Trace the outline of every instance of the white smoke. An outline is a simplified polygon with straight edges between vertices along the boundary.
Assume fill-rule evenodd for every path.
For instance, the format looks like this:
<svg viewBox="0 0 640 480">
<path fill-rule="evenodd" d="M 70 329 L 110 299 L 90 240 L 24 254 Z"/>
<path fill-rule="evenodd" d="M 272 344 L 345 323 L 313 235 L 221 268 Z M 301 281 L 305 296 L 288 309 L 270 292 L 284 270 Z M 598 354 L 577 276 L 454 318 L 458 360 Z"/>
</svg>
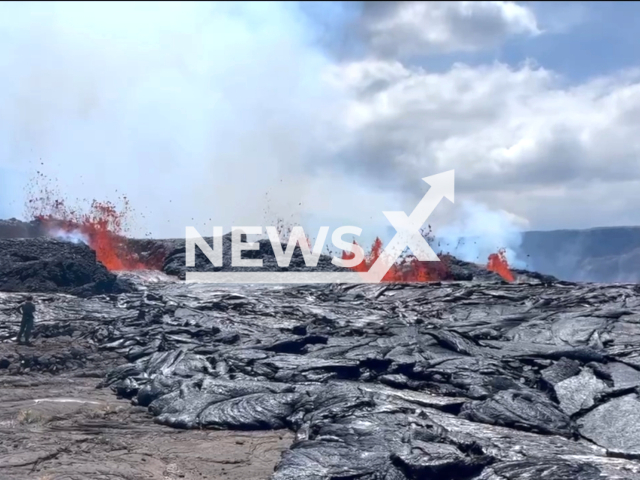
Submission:
<svg viewBox="0 0 640 480">
<path fill-rule="evenodd" d="M 83 243 L 89 246 L 89 240 L 87 236 L 77 230 L 71 231 L 67 231 L 60 229 L 53 229 L 48 232 L 48 235 L 59 240 L 66 241 L 76 244 Z"/>
<path fill-rule="evenodd" d="M 523 219 L 503 210 L 492 210 L 482 204 L 467 202 L 462 204 L 459 210 L 460 217 L 437 230 L 435 244 L 436 250 L 445 253 L 449 253 L 462 260 L 470 262 L 485 264 L 490 254 L 498 252 L 501 248 L 505 250 L 507 260 L 513 268 L 526 268 L 526 261 L 518 257 L 522 240 L 522 234 L 528 222 Z"/>
<path fill-rule="evenodd" d="M 114 194 L 124 193 L 140 215 L 129 233 L 140 237 L 151 231 L 158 238 L 184 237 L 185 226 L 194 226 L 201 232 L 211 232 L 213 226 L 262 225 L 265 191 L 270 193 L 273 209 L 284 218 L 303 213 L 306 193 L 318 175 L 307 173 L 325 160 L 334 129 L 342 128 L 333 122 L 334 109 L 341 109 L 343 93 L 327 83 L 322 75 L 332 60 L 314 46 L 315 33 L 297 5 L 284 2 L 121 2 L 92 4 L 57 2 L 36 4 L 0 3 L 0 56 L 3 68 L 0 82 L 0 201 L 15 200 L 15 207 L 8 203 L 1 206 L 2 216 L 18 215 L 26 199 L 20 194 L 34 169 L 59 181 L 61 192 L 72 192 L 79 199 L 114 200 Z M 28 176 L 4 173 L 14 169 Z"/>
</svg>

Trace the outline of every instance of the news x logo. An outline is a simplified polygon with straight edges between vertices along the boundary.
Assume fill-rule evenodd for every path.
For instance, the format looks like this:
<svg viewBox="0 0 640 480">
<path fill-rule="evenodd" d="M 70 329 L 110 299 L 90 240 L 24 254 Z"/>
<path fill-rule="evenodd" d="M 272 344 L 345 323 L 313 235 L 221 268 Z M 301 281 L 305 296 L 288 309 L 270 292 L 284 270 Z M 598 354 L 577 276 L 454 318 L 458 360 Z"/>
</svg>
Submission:
<svg viewBox="0 0 640 480">
<path fill-rule="evenodd" d="M 422 178 L 431 187 L 408 217 L 403 211 L 383 212 L 397 232 L 368 272 L 316 272 L 312 270 L 301 272 L 237 272 L 186 272 L 186 281 L 190 283 L 234 283 L 249 284 L 272 283 L 379 283 L 407 247 L 419 261 L 439 261 L 438 257 L 426 241 L 420 230 L 443 197 L 454 203 L 454 169 L 443 173 Z M 307 268 L 311 269 L 317 266 L 330 227 L 321 227 L 312 251 L 302 227 L 293 227 L 286 249 L 283 251 L 279 233 L 275 227 L 265 227 L 279 267 L 288 267 L 297 244 L 300 248 Z M 186 267 L 195 267 L 195 248 L 196 244 L 215 267 L 223 267 L 222 227 L 213 227 L 213 247 L 202 238 L 194 227 L 186 227 Z M 243 234 L 263 235 L 263 227 L 232 227 L 232 267 L 262 267 L 262 259 L 242 259 L 242 251 L 259 249 L 259 243 L 242 242 Z M 332 258 L 334 266 L 351 268 L 359 265 L 364 258 L 363 248 L 341 239 L 345 234 L 360 235 L 363 229 L 353 226 L 342 226 L 333 231 L 331 239 L 335 248 L 355 254 L 352 259 Z"/>
</svg>

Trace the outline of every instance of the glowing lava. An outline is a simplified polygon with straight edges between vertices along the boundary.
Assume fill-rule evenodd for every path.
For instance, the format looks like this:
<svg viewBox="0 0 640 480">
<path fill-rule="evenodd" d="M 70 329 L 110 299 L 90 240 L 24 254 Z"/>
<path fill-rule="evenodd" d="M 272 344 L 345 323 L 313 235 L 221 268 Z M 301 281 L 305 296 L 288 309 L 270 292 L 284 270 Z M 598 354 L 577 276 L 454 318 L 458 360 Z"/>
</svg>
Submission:
<svg viewBox="0 0 640 480">
<path fill-rule="evenodd" d="M 498 274 L 505 280 L 509 282 L 513 282 L 514 278 L 513 274 L 510 270 L 508 262 L 506 257 L 506 253 L 504 249 L 500 249 L 497 253 L 489 254 L 487 268 L 488 270 Z"/>
<path fill-rule="evenodd" d="M 88 244 L 96 253 L 96 258 L 109 270 L 135 270 L 148 269 L 127 246 L 125 234 L 127 218 L 130 212 L 129 203 L 126 197 L 122 197 L 123 206 L 120 210 L 113 204 L 109 202 L 92 201 L 88 212 L 84 213 L 67 207 L 56 189 L 49 186 L 49 180 L 41 173 L 37 172 L 37 176 L 31 187 L 38 190 L 37 195 L 30 195 L 26 208 L 28 217 L 38 220 L 48 235 L 67 239 L 71 237 Z"/>
<path fill-rule="evenodd" d="M 383 278 L 381 282 L 390 283 L 419 283 L 452 280 L 453 276 L 449 268 L 447 255 L 441 257 L 440 262 L 422 262 L 413 256 L 403 256 L 391 266 Z M 369 253 L 360 264 L 351 268 L 357 272 L 367 272 L 371 267 L 380 257 L 383 252 L 383 245 L 380 238 L 376 238 Z M 343 252 L 341 257 L 345 260 L 353 259 L 355 255 L 353 253 Z M 354 241 L 354 245 L 358 244 Z"/>
<path fill-rule="evenodd" d="M 127 198 L 122 196 L 123 207 L 119 209 L 112 203 L 93 200 L 87 214 L 67 207 L 57 189 L 50 187 L 50 180 L 38 171 L 37 177 L 32 181 L 26 208 L 27 217 L 39 220 L 48 235 L 73 241 L 84 241 L 96 252 L 96 257 L 108 270 L 139 270 L 160 269 L 157 261 L 152 265 L 143 263 L 129 247 L 125 234 L 127 229 L 126 221 L 131 212 Z M 442 253 L 438 262 L 421 262 L 411 255 L 402 257 L 391 265 L 382 282 L 417 283 L 451 280 L 455 279 L 449 268 L 451 256 Z M 499 274 L 506 280 L 512 282 L 514 278 L 508 264 L 504 250 L 489 256 L 487 269 Z M 361 263 L 352 269 L 358 272 L 367 272 L 383 253 L 383 245 L 381 239 L 377 237 L 370 250 Z M 276 228 L 282 240 L 286 243 L 291 233 L 291 229 L 280 218 Z M 355 257 L 352 253 L 342 252 L 342 258 L 346 260 Z M 422 233 L 428 240 L 433 239 L 430 228 Z M 311 239 L 307 236 L 307 244 L 312 248 Z"/>
<path fill-rule="evenodd" d="M 444 281 L 454 279 L 449 266 L 450 255 L 439 253 L 440 262 L 423 262 L 411 255 L 404 256 L 394 263 L 383 278 L 382 282 L 404 283 L 418 283 Z M 514 278 L 507 261 L 504 248 L 495 253 L 490 255 L 487 269 L 498 274 L 507 281 L 512 282 Z M 367 272 L 383 253 L 383 245 L 380 238 L 376 238 L 369 252 L 360 264 L 351 269 L 357 272 Z M 342 251 L 342 260 L 349 260 L 354 258 L 355 254 Z M 428 231 L 422 231 L 425 238 L 433 240 L 430 226 Z M 354 245 L 358 244 L 354 241 Z"/>
</svg>

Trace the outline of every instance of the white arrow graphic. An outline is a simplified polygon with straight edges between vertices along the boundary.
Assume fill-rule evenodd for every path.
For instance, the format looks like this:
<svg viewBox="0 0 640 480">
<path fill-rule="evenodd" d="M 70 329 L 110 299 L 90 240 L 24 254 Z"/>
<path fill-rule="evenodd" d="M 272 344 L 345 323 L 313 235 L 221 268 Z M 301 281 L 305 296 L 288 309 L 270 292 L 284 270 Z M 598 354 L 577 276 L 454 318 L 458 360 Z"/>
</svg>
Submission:
<svg viewBox="0 0 640 480">
<path fill-rule="evenodd" d="M 454 169 L 440 174 L 423 178 L 431 187 L 415 208 L 409 217 L 402 211 L 383 212 L 397 232 L 391 241 L 369 271 L 361 274 L 367 283 L 379 283 L 408 246 L 419 261 L 438 261 L 440 260 L 421 234 L 420 230 L 431 214 L 444 196 L 454 203 Z"/>
</svg>

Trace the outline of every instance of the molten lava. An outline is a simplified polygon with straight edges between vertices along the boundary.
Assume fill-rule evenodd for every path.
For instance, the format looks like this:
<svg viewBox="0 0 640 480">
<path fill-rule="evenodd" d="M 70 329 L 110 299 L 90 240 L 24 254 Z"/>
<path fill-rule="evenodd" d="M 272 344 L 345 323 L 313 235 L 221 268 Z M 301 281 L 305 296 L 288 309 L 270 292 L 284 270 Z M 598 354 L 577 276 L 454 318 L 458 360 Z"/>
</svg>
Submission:
<svg viewBox="0 0 640 480">
<path fill-rule="evenodd" d="M 57 189 L 50 186 L 50 180 L 38 171 L 37 176 L 32 182 L 26 212 L 27 216 L 40 221 L 46 233 L 52 236 L 70 237 L 84 241 L 96 252 L 96 258 L 109 270 L 130 270 L 159 269 L 158 262 L 146 264 L 129 248 L 125 234 L 127 230 L 126 221 L 131 213 L 127 197 L 120 197 L 124 205 L 120 210 L 112 203 L 93 200 L 88 213 L 82 213 L 78 210 L 68 209 Z M 413 256 L 403 256 L 393 263 L 383 278 L 382 282 L 414 283 L 453 280 L 453 276 L 449 267 L 450 256 L 441 254 L 438 262 L 422 262 Z M 500 274 L 506 281 L 513 281 L 514 277 L 509 268 L 504 249 L 490 256 L 486 269 Z M 367 272 L 371 267 L 383 254 L 383 245 L 380 238 L 376 238 L 369 253 L 360 264 L 352 268 L 357 272 Z M 286 243 L 291 233 L 291 228 L 286 226 L 282 219 L 278 219 L 276 228 L 282 240 Z M 428 240 L 433 239 L 430 226 L 428 231 L 423 231 L 423 236 Z M 354 253 L 342 252 L 342 258 L 346 260 L 354 258 Z M 312 248 L 311 240 L 307 235 L 306 239 L 310 249 Z"/>
<path fill-rule="evenodd" d="M 432 262 L 423 262 L 412 256 L 403 256 L 391 266 L 381 282 L 406 283 L 417 283 L 454 280 L 449 264 L 452 256 L 440 253 L 440 261 Z M 510 282 L 514 281 L 514 277 L 509 267 L 504 249 L 490 255 L 487 269 L 499 274 L 504 279 Z M 351 269 L 357 272 L 367 272 L 380 257 L 384 253 L 383 244 L 380 238 L 376 238 L 370 250 L 361 263 Z M 342 260 L 349 260 L 354 258 L 356 254 L 342 251 Z M 423 230 L 422 234 L 428 240 L 434 240 L 430 226 L 428 231 Z M 359 245 L 354 240 L 353 245 Z"/>
<path fill-rule="evenodd" d="M 381 282 L 390 283 L 420 283 L 449 280 L 453 279 L 447 260 L 446 256 L 441 257 L 441 260 L 437 262 L 422 262 L 413 256 L 402 256 L 400 260 L 393 263 L 383 278 Z M 360 264 L 351 268 L 357 272 L 367 272 L 380 257 L 383 252 L 383 245 L 380 238 L 376 238 L 369 253 Z M 343 251 L 342 258 L 345 260 L 353 259 L 356 254 Z M 354 245 L 358 244 L 354 241 Z"/>
<path fill-rule="evenodd" d="M 504 249 L 500 249 L 497 253 L 489 254 L 487 268 L 488 270 L 498 274 L 505 280 L 509 282 L 513 282 L 514 278 L 513 274 L 510 270 L 508 262 L 506 257 L 506 253 Z"/>
<path fill-rule="evenodd" d="M 111 202 L 104 202 L 92 201 L 88 213 L 82 213 L 76 210 L 68 208 L 56 189 L 49 186 L 49 181 L 42 173 L 38 172 L 38 176 L 33 183 L 32 187 L 38 190 L 38 195 L 31 195 L 26 207 L 28 216 L 39 221 L 47 234 L 53 236 L 59 236 L 60 232 L 82 239 L 96 252 L 96 258 L 109 270 L 138 270 L 150 268 L 138 260 L 136 254 L 128 249 L 125 235 L 127 218 L 130 212 L 129 203 L 127 197 L 121 197 L 124 205 L 119 211 Z"/>
<path fill-rule="evenodd" d="M 77 234 L 86 239 L 88 244 L 96 253 L 96 258 L 109 270 L 138 270 L 149 268 L 137 259 L 137 255 L 127 250 L 126 239 L 122 234 L 121 225 L 121 214 L 113 204 L 93 201 L 90 208 L 90 213 L 80 214 L 73 212 L 69 216 L 61 217 L 49 214 L 36 215 L 36 219 L 40 220 L 47 231 L 60 231 Z"/>
</svg>

